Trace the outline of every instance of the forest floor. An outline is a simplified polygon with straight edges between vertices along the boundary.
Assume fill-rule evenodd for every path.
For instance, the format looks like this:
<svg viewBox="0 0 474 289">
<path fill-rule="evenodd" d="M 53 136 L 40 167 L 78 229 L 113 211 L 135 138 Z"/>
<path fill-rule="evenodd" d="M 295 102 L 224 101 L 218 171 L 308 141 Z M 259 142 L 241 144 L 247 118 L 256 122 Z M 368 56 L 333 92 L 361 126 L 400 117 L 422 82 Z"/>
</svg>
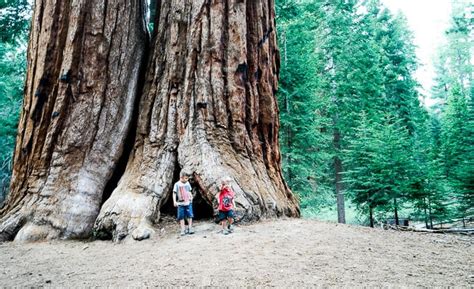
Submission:
<svg viewBox="0 0 474 289">
<path fill-rule="evenodd" d="M 75 286 L 122 287 L 180 286 L 283 287 L 319 286 L 342 287 L 356 286 L 399 287 L 470 287 L 474 286 L 474 237 L 454 235 L 390 231 L 301 219 L 283 219 L 236 226 L 235 232 L 228 235 L 218 234 L 219 227 L 210 221 L 196 221 L 196 234 L 178 237 L 178 227 L 175 223 L 165 222 L 153 238 L 139 242 L 131 241 L 115 244 L 109 241 L 82 242 L 78 241 L 59 241 L 24 244 L 10 243 L 0 244 L 0 287 L 20 286 L 25 287 L 71 287 Z"/>
</svg>

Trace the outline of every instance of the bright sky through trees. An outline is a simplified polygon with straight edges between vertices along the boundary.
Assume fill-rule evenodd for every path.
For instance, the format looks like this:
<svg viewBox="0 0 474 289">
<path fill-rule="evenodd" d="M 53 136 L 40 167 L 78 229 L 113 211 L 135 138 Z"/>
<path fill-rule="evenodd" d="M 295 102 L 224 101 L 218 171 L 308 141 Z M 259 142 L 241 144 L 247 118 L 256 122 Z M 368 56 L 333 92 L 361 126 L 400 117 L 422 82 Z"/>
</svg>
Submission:
<svg viewBox="0 0 474 289">
<path fill-rule="evenodd" d="M 429 98 L 430 94 L 430 89 L 433 83 L 434 74 L 433 61 L 437 48 L 442 42 L 444 38 L 444 31 L 448 28 L 451 9 L 451 0 L 381 0 L 394 14 L 400 11 L 406 16 L 410 28 L 414 33 L 415 38 L 414 42 L 417 47 L 417 55 L 421 64 L 417 72 L 416 77 L 423 87 L 421 93 Z M 427 105 L 431 105 L 431 99 L 426 99 Z"/>
</svg>

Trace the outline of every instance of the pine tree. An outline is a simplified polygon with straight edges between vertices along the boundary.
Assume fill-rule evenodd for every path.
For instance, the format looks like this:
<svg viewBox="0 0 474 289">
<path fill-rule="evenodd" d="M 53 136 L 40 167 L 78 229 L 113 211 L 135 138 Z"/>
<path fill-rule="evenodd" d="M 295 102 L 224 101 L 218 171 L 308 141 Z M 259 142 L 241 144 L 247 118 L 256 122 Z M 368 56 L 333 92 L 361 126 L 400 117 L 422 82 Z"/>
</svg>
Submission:
<svg viewBox="0 0 474 289">
<path fill-rule="evenodd" d="M 414 158 L 413 168 L 411 176 L 412 182 L 409 192 L 409 200 L 414 206 L 417 215 L 421 215 L 427 228 L 433 228 L 433 220 L 443 220 L 449 218 L 453 211 L 449 209 L 452 202 L 449 193 L 449 188 L 447 179 L 443 173 L 443 163 L 439 160 L 441 131 L 440 122 L 437 116 L 426 111 L 424 115 L 417 127 L 418 128 L 414 137 L 411 151 Z"/>
<path fill-rule="evenodd" d="M 474 24 L 471 10 L 474 6 L 467 1 L 453 2 L 451 27 L 446 31 L 446 43 L 440 47 L 436 63 L 437 73 L 432 94 L 440 100 L 437 110 L 441 123 L 439 160 L 443 167 L 443 173 L 447 180 L 449 195 L 455 201 L 449 204 L 450 209 L 455 208 L 457 216 L 463 218 L 467 216 L 472 216 L 474 204 L 474 192 L 473 188 L 474 176 L 473 168 L 474 162 L 473 143 L 474 145 L 473 126 L 473 111 L 472 107 L 473 97 L 473 82 L 472 51 L 473 43 L 471 37 L 474 30 Z"/>
<path fill-rule="evenodd" d="M 365 110 L 370 117 L 380 103 L 382 82 L 382 69 L 378 65 L 377 45 L 375 39 L 371 37 L 372 30 L 368 29 L 367 18 L 357 14 L 357 1 L 339 2 L 323 1 L 321 8 L 324 16 L 318 24 L 318 29 L 316 37 L 316 48 L 315 52 L 318 58 L 318 75 L 320 82 L 317 89 L 317 98 L 327 100 L 328 105 L 324 113 L 330 117 L 332 122 L 326 129 L 333 134 L 332 145 L 328 151 L 333 157 L 332 166 L 334 187 L 338 206 L 338 222 L 344 222 L 344 169 L 344 151 L 354 132 L 355 122 L 359 112 Z"/>
<path fill-rule="evenodd" d="M 377 210 L 383 213 L 392 212 L 396 223 L 398 224 L 398 212 L 408 197 L 406 193 L 411 185 L 412 161 L 409 149 L 409 135 L 408 131 L 397 118 L 389 114 L 384 115 L 380 112 L 382 117 L 377 120 L 369 120 L 363 112 L 355 137 L 351 139 L 351 143 L 347 151 L 348 157 L 347 161 L 351 168 L 347 175 L 354 201 L 363 212 L 367 207 L 370 217 L 370 225 L 374 226 L 373 211 Z"/>
<path fill-rule="evenodd" d="M 387 204 L 387 201 L 380 197 L 381 191 L 376 185 L 375 170 L 375 163 L 377 151 L 376 145 L 373 139 L 375 132 L 372 124 L 369 120 L 366 113 L 363 111 L 359 119 L 355 134 L 350 143 L 346 152 L 347 155 L 346 164 L 351 169 L 346 172 L 346 182 L 350 189 L 352 201 L 356 204 L 359 210 L 363 212 L 368 212 L 370 226 L 374 228 L 374 209 L 381 205 Z"/>
</svg>

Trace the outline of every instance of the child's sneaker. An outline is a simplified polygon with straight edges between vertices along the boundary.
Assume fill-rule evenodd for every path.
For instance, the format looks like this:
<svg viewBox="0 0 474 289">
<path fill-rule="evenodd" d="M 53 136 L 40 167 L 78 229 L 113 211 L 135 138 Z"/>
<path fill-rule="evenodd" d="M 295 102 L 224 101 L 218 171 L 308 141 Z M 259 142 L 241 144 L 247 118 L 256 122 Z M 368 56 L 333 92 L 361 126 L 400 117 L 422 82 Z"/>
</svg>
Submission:
<svg viewBox="0 0 474 289">
<path fill-rule="evenodd" d="M 180 234 L 180 236 L 185 236 L 186 235 L 186 231 L 184 230 L 182 230 Z"/>
<path fill-rule="evenodd" d="M 188 230 L 188 234 L 194 234 L 195 232 L 193 228 L 189 228 Z"/>
<path fill-rule="evenodd" d="M 229 233 L 229 231 L 224 229 L 220 232 L 224 235 L 228 235 Z"/>
<path fill-rule="evenodd" d="M 230 233 L 234 232 L 234 226 L 233 226 L 229 224 L 227 227 L 229 232 Z"/>
</svg>

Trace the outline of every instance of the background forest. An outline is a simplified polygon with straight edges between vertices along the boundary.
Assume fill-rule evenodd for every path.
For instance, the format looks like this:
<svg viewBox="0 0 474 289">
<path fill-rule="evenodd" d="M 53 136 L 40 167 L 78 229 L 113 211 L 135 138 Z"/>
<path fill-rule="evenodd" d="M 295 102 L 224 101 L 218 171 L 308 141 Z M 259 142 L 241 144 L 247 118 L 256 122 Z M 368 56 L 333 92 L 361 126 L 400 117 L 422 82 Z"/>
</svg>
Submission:
<svg viewBox="0 0 474 289">
<path fill-rule="evenodd" d="M 281 58 L 279 100 L 281 125 L 280 134 L 285 179 L 300 199 L 303 216 L 369 225 L 391 218 L 408 218 L 419 221 L 430 227 L 455 220 L 464 221 L 474 216 L 474 91 L 472 61 L 474 25 L 473 13 L 474 5 L 466 1 L 453 1 L 450 29 L 445 32 L 446 42 L 439 48 L 435 64 L 437 76 L 430 95 L 422 95 L 414 75 L 418 66 L 412 34 L 403 15 L 394 15 L 378 1 L 344 0 L 276 0 L 278 36 Z M 0 3 L 0 203 L 7 194 L 11 171 L 11 163 L 23 93 L 29 20 L 31 9 L 27 0 L 7 0 Z M 435 99 L 435 105 L 428 107 L 423 103 L 426 96 Z"/>
</svg>

